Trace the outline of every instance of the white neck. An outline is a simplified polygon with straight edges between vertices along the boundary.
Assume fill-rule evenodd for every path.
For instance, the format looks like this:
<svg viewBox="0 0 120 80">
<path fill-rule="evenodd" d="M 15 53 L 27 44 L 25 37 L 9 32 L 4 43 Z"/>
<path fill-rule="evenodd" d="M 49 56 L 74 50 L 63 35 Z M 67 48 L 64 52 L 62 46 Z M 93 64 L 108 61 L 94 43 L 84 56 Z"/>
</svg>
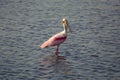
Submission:
<svg viewBox="0 0 120 80">
<path fill-rule="evenodd" d="M 64 30 L 63 32 L 66 34 L 67 34 L 67 28 L 64 24 L 63 26 Z"/>
</svg>

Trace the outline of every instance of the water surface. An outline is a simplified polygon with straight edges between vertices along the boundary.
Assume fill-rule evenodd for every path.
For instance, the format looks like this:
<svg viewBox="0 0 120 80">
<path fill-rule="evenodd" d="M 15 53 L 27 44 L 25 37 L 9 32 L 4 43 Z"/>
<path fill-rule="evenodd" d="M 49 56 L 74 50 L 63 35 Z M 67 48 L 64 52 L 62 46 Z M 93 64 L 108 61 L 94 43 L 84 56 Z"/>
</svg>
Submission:
<svg viewBox="0 0 120 80">
<path fill-rule="evenodd" d="M 61 0 L 7 0 L 0 0 L 0 80 L 119 80 L 120 78 L 120 22 L 120 1 L 118 0 Z M 68 34 L 68 38 L 65 43 L 61 45 L 59 55 L 60 53 L 60 57 L 57 61 L 54 54 L 55 49 L 52 47 L 44 49 L 39 49 L 39 45 L 50 37 L 54 34 L 62 30 L 61 19 L 65 17 L 67 18 L 74 32 Z"/>
</svg>

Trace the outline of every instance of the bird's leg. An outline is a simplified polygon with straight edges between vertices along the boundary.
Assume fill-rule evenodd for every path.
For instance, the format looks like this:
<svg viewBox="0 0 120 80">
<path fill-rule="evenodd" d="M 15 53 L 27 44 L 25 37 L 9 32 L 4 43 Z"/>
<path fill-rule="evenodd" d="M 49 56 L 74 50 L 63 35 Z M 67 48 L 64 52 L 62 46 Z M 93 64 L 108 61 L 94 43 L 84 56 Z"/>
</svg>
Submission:
<svg viewBox="0 0 120 80">
<path fill-rule="evenodd" d="M 58 56 L 59 46 L 58 44 L 56 47 L 56 56 Z"/>
</svg>

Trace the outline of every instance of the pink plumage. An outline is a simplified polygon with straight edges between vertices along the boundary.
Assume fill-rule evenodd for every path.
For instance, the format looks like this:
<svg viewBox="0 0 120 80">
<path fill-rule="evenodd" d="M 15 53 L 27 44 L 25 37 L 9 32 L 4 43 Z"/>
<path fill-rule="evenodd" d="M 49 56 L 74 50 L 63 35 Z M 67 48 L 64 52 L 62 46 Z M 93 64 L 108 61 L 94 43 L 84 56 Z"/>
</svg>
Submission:
<svg viewBox="0 0 120 80">
<path fill-rule="evenodd" d="M 44 48 L 51 46 L 55 46 L 59 45 L 65 41 L 67 37 L 68 36 L 59 36 L 59 34 L 58 34 L 54 36 L 53 36 L 42 44 L 42 45 L 39 47 Z"/>
<path fill-rule="evenodd" d="M 44 48 L 51 46 L 56 46 L 56 54 L 58 57 L 58 53 L 59 45 L 65 41 L 67 37 L 67 26 L 70 30 L 71 32 L 71 29 L 66 19 L 64 17 L 62 21 L 64 30 L 62 32 L 58 33 L 50 38 L 46 41 L 39 47 Z"/>
</svg>

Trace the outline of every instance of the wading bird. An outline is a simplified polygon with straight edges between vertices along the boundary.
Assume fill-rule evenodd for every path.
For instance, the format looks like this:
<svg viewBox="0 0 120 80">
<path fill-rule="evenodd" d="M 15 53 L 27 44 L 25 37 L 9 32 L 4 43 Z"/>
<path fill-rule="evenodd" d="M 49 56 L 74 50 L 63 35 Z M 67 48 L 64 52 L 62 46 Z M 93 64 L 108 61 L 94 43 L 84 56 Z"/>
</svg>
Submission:
<svg viewBox="0 0 120 80">
<path fill-rule="evenodd" d="M 44 48 L 51 46 L 55 46 L 56 48 L 56 53 L 55 51 L 57 57 L 58 55 L 59 47 L 61 43 L 62 43 L 66 40 L 67 36 L 67 29 L 68 27 L 71 33 L 72 31 L 68 22 L 67 19 L 63 18 L 62 22 L 64 30 L 63 31 L 58 33 L 54 35 L 46 41 L 39 47 Z"/>
</svg>

